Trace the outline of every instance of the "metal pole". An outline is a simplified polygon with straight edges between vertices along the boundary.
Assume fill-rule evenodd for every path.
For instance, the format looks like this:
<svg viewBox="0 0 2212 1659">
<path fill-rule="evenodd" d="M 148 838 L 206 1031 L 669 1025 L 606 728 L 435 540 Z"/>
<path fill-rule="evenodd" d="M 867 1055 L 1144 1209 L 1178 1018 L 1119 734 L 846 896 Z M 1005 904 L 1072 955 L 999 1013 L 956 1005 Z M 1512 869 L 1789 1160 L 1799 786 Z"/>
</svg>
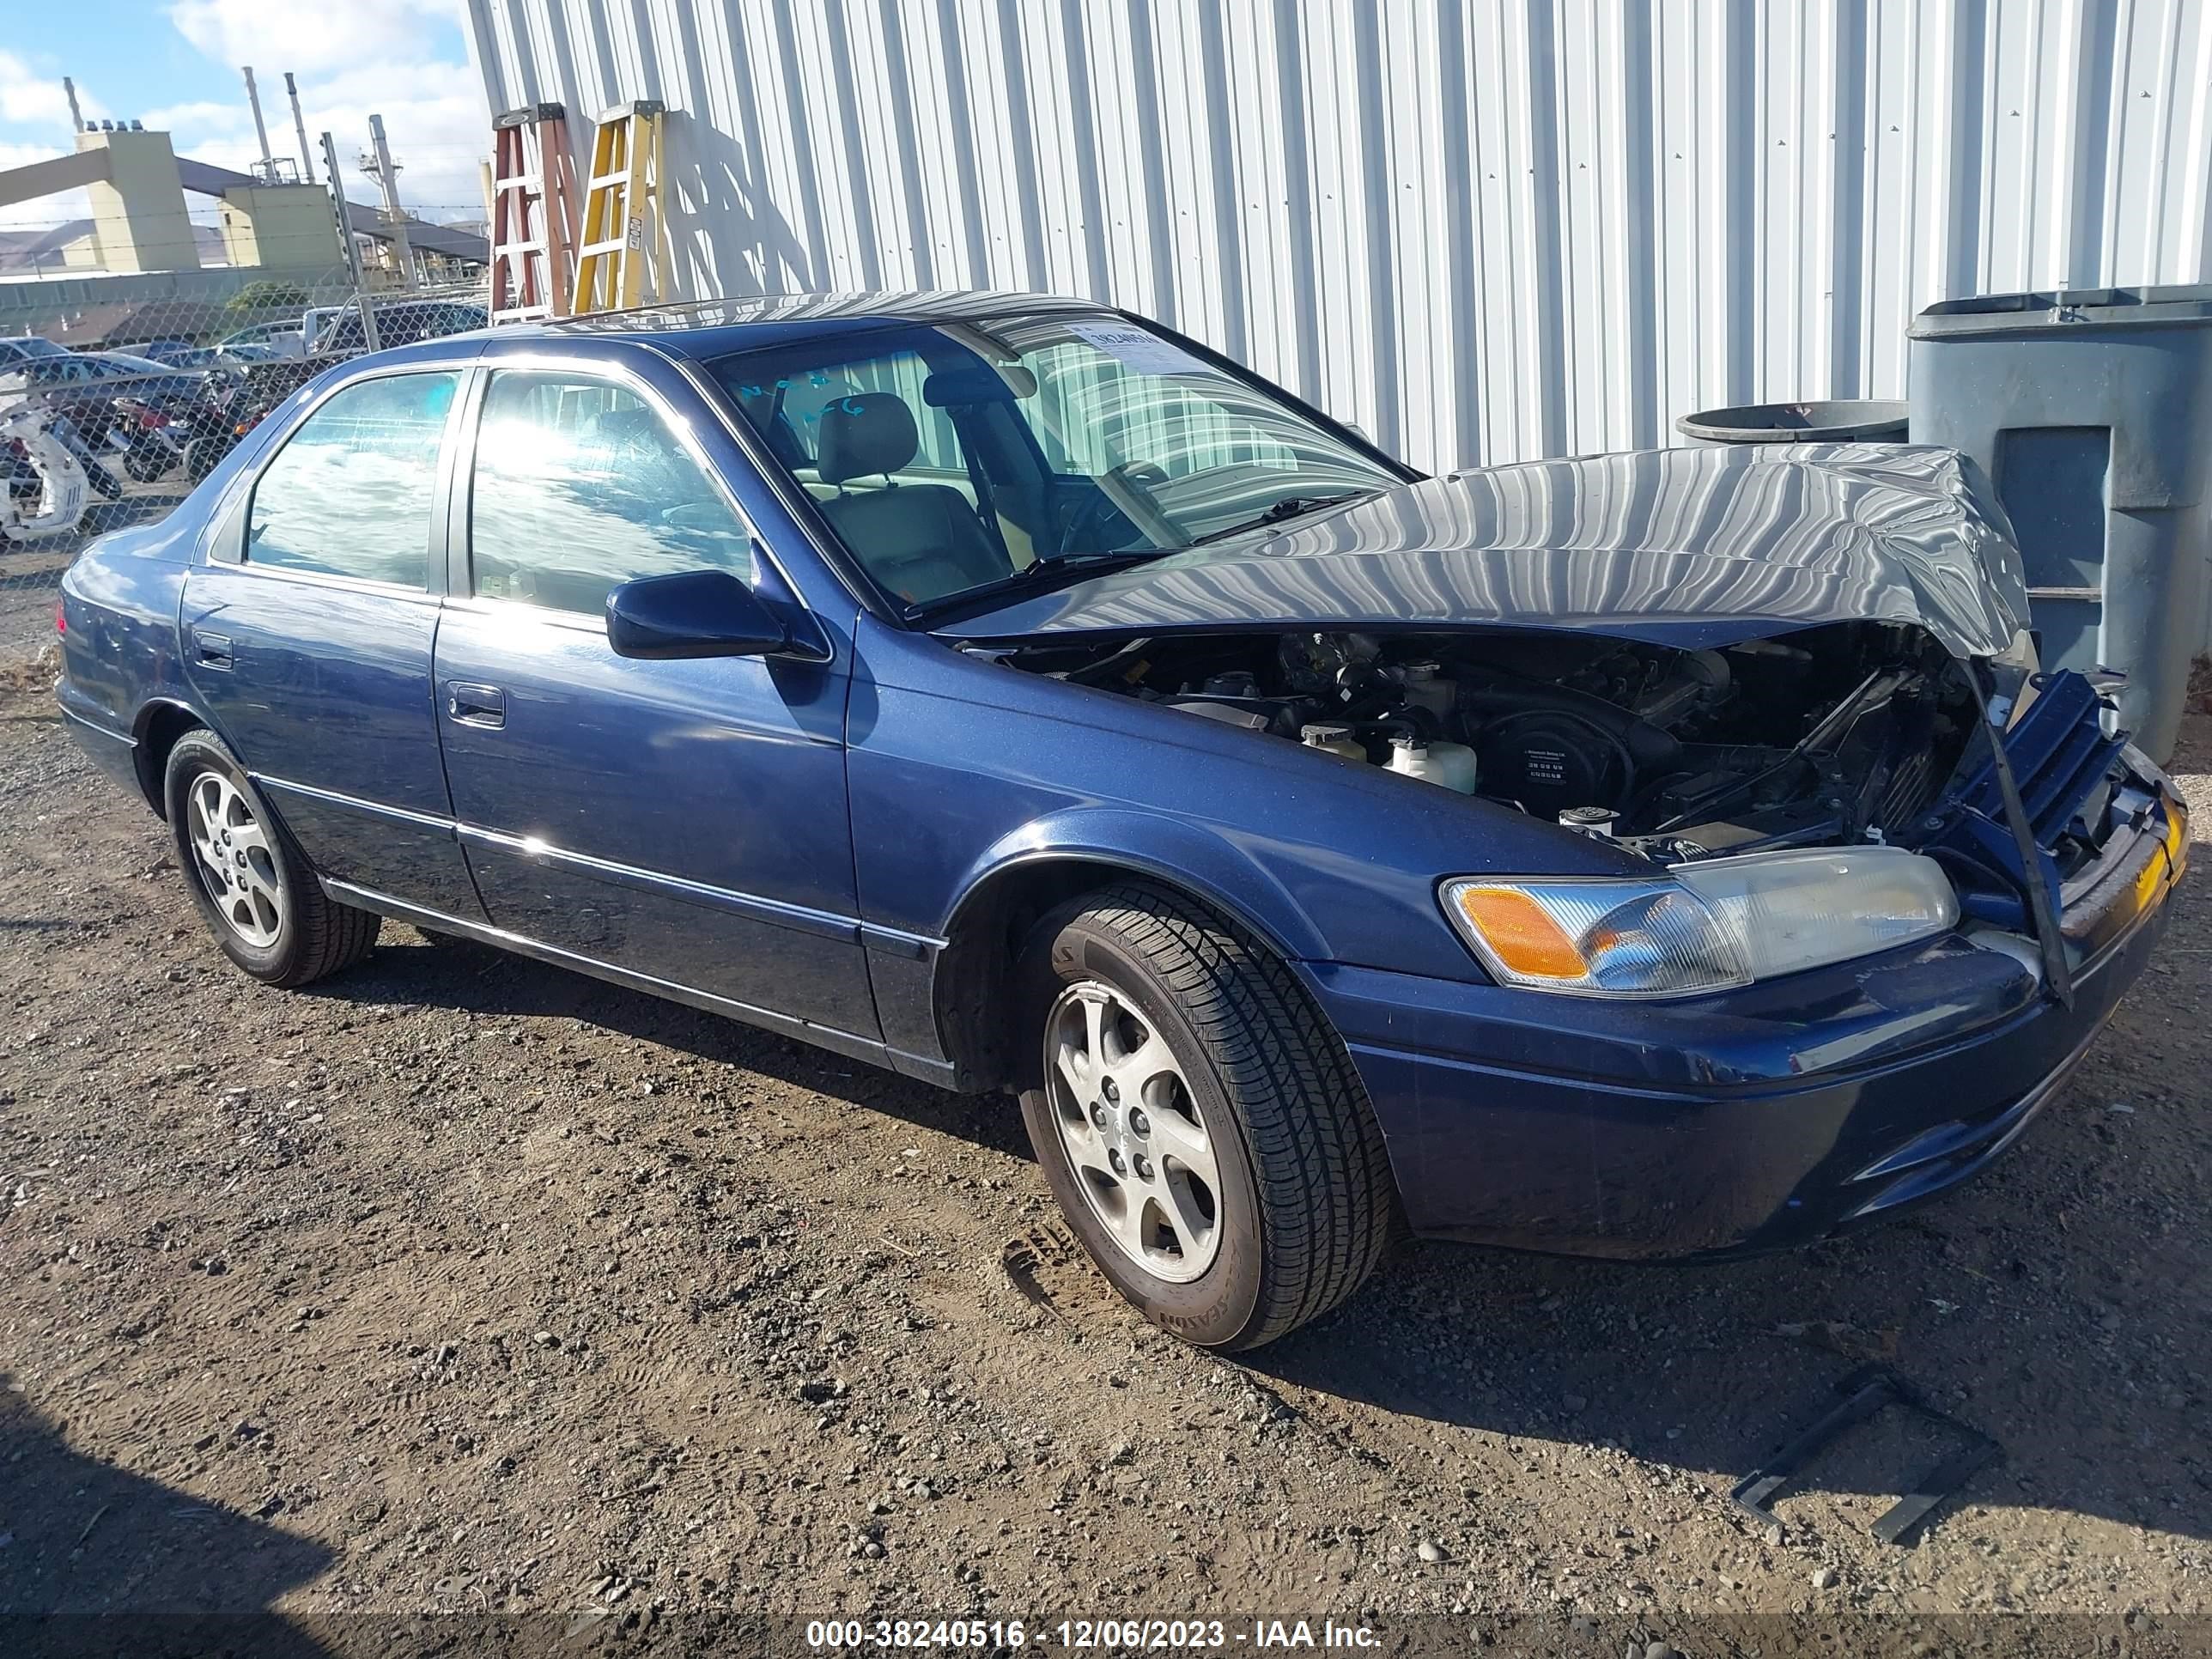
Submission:
<svg viewBox="0 0 2212 1659">
<path fill-rule="evenodd" d="M 253 118 L 259 145 L 264 181 L 273 182 L 275 176 L 272 155 L 270 146 L 253 72 L 252 66 L 244 66 L 241 70 Z"/>
<path fill-rule="evenodd" d="M 404 210 L 399 204 L 395 170 L 391 160 L 380 113 L 370 115 L 370 126 L 378 178 L 385 199 L 391 229 L 393 255 L 400 272 L 403 289 L 414 291 L 417 284 Z"/>
<path fill-rule="evenodd" d="M 85 122 L 82 117 L 76 91 L 72 78 L 65 76 L 63 82 L 71 116 L 74 131 L 80 133 L 87 130 Z"/>
<path fill-rule="evenodd" d="M 327 131 L 320 135 L 322 149 L 329 179 L 329 191 L 332 200 L 340 240 L 362 319 L 365 344 L 371 350 L 380 349 L 375 324 L 352 233 L 349 204 L 345 197 L 334 140 Z"/>
<path fill-rule="evenodd" d="M 297 134 L 304 182 L 311 185 L 316 183 L 312 160 L 312 152 L 307 137 L 294 75 L 288 71 L 284 73 L 284 80 Z"/>
</svg>

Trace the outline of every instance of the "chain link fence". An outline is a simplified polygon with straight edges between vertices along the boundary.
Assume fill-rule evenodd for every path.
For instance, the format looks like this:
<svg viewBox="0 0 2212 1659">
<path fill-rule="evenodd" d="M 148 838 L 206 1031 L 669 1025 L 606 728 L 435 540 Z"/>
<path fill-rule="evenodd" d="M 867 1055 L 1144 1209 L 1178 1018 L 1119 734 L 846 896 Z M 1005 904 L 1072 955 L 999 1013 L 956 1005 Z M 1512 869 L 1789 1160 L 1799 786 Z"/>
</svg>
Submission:
<svg viewBox="0 0 2212 1659">
<path fill-rule="evenodd" d="M 12 303 L 0 313 L 0 674 L 21 675 L 51 654 L 56 594 L 62 574 L 83 545 L 106 532 L 165 518 L 260 418 L 323 368 L 366 352 L 487 325 L 487 289 L 482 282 L 431 289 L 362 292 L 343 271 L 320 277 L 274 277 L 250 283 L 221 302 L 174 298 L 105 303 L 61 297 L 46 305 Z"/>
</svg>

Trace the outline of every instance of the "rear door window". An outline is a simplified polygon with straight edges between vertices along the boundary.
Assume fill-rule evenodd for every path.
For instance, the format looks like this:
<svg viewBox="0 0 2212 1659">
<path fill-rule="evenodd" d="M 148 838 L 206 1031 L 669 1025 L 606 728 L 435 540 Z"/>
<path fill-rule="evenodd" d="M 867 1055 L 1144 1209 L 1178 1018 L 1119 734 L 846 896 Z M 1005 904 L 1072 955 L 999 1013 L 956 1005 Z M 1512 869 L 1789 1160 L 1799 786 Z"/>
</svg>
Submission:
<svg viewBox="0 0 2212 1659">
<path fill-rule="evenodd" d="M 633 577 L 718 568 L 751 580 L 750 533 L 707 474 L 656 411 L 637 394 L 615 383 L 551 373 L 498 372 L 487 387 L 476 446 L 470 511 L 472 584 L 477 595 L 579 614 L 599 614 L 611 588 Z"/>
<path fill-rule="evenodd" d="M 419 588 L 426 586 L 430 527 L 440 450 L 459 378 L 454 372 L 395 374 L 359 382 L 334 393 L 295 429 L 258 480 L 249 511 L 246 560 L 249 564 L 313 572 Z"/>
</svg>

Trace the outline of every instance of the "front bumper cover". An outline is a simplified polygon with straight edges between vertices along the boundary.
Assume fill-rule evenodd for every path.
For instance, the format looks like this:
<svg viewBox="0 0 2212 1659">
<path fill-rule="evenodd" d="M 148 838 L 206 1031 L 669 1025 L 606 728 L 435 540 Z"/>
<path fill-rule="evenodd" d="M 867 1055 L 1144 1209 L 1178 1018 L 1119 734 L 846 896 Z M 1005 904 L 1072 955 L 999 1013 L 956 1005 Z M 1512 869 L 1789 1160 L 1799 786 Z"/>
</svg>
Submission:
<svg viewBox="0 0 2212 1659">
<path fill-rule="evenodd" d="M 2046 995 L 2033 943 L 1988 928 L 1713 997 L 1667 1004 L 1607 1003 L 1334 966 L 1315 968 L 1315 988 L 1350 1049 L 1389 1140 L 1407 1214 L 1416 1233 L 1538 1249 L 1625 1258 L 1719 1256 L 1789 1247 L 1932 1195 L 1972 1176 L 2011 1145 L 2055 1095 L 2136 978 L 2162 932 L 2184 860 L 2186 817 L 2177 797 L 2164 792 L 2165 821 L 2147 826 L 2094 889 L 2068 905 L 2063 916 L 2074 993 L 2070 1008 Z"/>
</svg>

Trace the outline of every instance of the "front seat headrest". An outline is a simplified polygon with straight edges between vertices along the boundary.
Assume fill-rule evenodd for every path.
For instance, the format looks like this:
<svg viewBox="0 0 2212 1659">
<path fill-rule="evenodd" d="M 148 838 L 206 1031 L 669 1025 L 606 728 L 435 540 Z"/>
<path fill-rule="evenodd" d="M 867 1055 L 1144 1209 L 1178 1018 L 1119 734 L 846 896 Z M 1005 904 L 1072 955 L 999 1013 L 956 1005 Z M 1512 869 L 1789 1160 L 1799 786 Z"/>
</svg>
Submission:
<svg viewBox="0 0 2212 1659">
<path fill-rule="evenodd" d="M 588 430 L 590 437 L 608 447 L 629 447 L 656 435 L 659 422 L 651 410 L 641 407 L 611 410 L 599 413 L 592 418 Z"/>
<path fill-rule="evenodd" d="M 920 435 L 911 410 L 903 400 L 892 392 L 854 393 L 826 404 L 822 410 L 817 458 L 817 476 L 823 483 L 839 484 L 857 477 L 895 472 L 910 465 L 918 451 Z"/>
</svg>

